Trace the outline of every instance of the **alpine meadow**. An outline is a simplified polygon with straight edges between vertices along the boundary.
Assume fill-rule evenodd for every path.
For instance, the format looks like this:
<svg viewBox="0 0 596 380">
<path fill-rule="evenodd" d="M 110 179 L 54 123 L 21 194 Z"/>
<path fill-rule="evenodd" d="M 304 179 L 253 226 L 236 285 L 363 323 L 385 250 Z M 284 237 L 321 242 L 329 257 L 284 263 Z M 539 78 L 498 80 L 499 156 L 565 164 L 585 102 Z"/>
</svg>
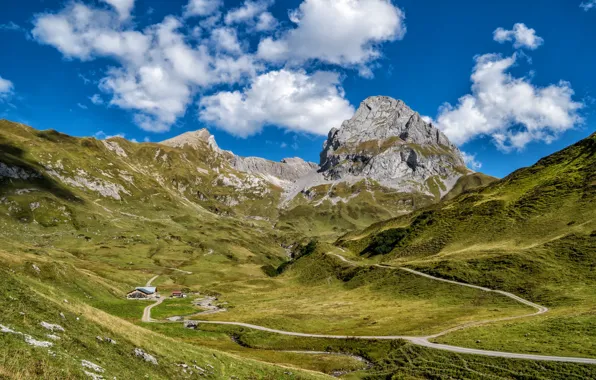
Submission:
<svg viewBox="0 0 596 380">
<path fill-rule="evenodd" d="M 368 379 L 423 380 L 596 379 L 596 135 L 593 118 L 596 55 L 584 46 L 596 30 L 594 2 L 558 1 L 539 10 L 531 0 L 507 5 L 469 0 L 419 3 L 409 0 L 175 0 L 170 2 L 123 0 L 25 1 L 0 7 L 0 47 L 13 58 L 0 60 L 0 248 L 0 379 Z M 562 24 L 560 32 L 549 31 L 556 19 Z"/>
</svg>

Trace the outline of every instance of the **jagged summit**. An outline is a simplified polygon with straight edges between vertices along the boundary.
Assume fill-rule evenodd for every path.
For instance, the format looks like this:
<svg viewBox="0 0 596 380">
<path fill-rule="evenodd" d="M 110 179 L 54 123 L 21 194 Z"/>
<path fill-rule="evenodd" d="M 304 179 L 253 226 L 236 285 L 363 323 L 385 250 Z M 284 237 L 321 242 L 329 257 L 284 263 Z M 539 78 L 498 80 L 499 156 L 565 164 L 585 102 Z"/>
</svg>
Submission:
<svg viewBox="0 0 596 380">
<path fill-rule="evenodd" d="M 363 101 L 352 119 L 345 121 L 340 128 L 331 129 L 320 156 L 321 172 L 327 180 L 346 180 L 353 181 L 362 178 L 372 178 L 387 187 L 402 191 L 418 191 L 441 196 L 450 190 L 461 175 L 467 173 L 461 152 L 443 133 L 431 124 L 424 121 L 419 114 L 407 106 L 403 101 L 384 96 L 373 96 Z"/>
<path fill-rule="evenodd" d="M 431 124 L 425 122 L 418 113 L 414 111 L 402 101 L 385 96 L 373 96 L 364 100 L 353 117 L 343 123 L 340 129 L 334 128 L 329 132 L 328 137 L 321 155 L 321 167 L 325 166 L 327 156 L 329 151 L 337 150 L 341 146 L 348 144 L 356 144 L 371 141 L 378 141 L 393 138 L 398 138 L 404 142 L 422 145 L 444 146 L 452 150 L 458 150 L 445 135 Z"/>
<path fill-rule="evenodd" d="M 161 142 L 161 144 L 173 147 L 181 148 L 187 146 L 197 149 L 203 148 L 207 145 L 215 152 L 222 155 L 232 168 L 238 171 L 258 176 L 271 183 L 279 187 L 284 188 L 288 187 L 291 183 L 308 174 L 314 172 L 318 169 L 318 164 L 307 162 L 300 158 L 296 157 L 283 159 L 279 162 L 273 161 L 258 157 L 243 157 L 235 155 L 233 152 L 220 149 L 213 135 L 206 129 L 195 131 L 187 132 L 168 140 Z"/>
</svg>

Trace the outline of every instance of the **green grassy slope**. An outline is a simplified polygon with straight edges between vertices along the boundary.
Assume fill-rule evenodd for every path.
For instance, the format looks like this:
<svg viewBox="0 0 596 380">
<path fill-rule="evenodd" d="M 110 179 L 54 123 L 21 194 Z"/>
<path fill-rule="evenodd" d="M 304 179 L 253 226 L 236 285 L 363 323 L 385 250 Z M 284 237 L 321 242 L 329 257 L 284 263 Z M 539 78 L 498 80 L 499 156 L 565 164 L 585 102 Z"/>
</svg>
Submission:
<svg viewBox="0 0 596 380">
<path fill-rule="evenodd" d="M 497 178 L 490 176 L 484 174 L 479 172 L 468 174 L 458 179 L 458 180 L 454 186 L 442 199 L 446 201 L 446 200 L 450 200 L 456 197 L 464 192 L 488 185 L 498 180 Z"/>
<path fill-rule="evenodd" d="M 14 207 L 10 215 L 16 218 L 30 221 L 44 210 L 46 215 L 39 215 L 39 224 L 56 224 L 64 220 L 72 207 L 59 204 L 65 201 L 87 204 L 86 209 L 118 206 L 118 213 L 126 212 L 141 217 L 157 219 L 154 215 L 169 211 L 184 214 L 181 209 L 225 215 L 273 217 L 277 215 L 276 206 L 281 190 L 263 181 L 258 181 L 232 169 L 222 156 L 216 154 L 206 145 L 202 148 L 171 148 L 163 145 L 147 143 L 135 143 L 119 138 L 102 141 L 91 138 L 75 138 L 53 131 L 39 131 L 23 125 L 0 120 L 0 163 L 9 170 L 10 181 L 0 179 L 0 191 L 4 193 L 21 189 L 38 192 L 33 198 L 44 197 L 37 213 L 22 204 Z M 63 214 L 57 213 L 48 215 L 45 208 L 57 208 L 53 206 L 68 208 Z"/>
<path fill-rule="evenodd" d="M 521 348 L 526 351 L 553 352 L 558 348 L 568 353 L 596 355 L 596 350 L 582 346 L 576 342 L 592 342 L 588 347 L 593 347 L 596 340 L 582 333 L 583 329 L 592 330 L 596 324 L 592 309 L 596 306 L 596 294 L 590 284 L 595 284 L 596 245 L 596 133 L 588 138 L 562 151 L 541 160 L 534 166 L 516 171 L 506 178 L 481 188 L 465 192 L 454 199 L 407 216 L 374 225 L 365 230 L 345 235 L 337 243 L 366 257 L 395 264 L 408 266 L 437 276 L 513 292 L 523 297 L 553 308 L 551 313 L 527 323 L 532 329 L 514 328 L 518 323 L 503 323 L 495 327 L 487 327 L 458 332 L 440 339 L 444 341 L 496 349 L 510 349 Z M 483 344 L 474 344 L 479 337 L 490 338 L 490 342 L 480 339 Z M 531 331 L 534 340 L 527 338 L 525 331 Z M 554 326 L 558 326 L 558 334 L 551 334 Z"/>
<path fill-rule="evenodd" d="M 264 378 L 271 379 L 318 378 L 317 375 L 298 371 L 291 375 L 284 369 L 233 356 L 199 346 L 188 344 L 138 326 L 93 306 L 107 302 L 116 296 L 118 290 L 114 283 L 68 265 L 59 264 L 48 258 L 29 254 L 15 255 L 0 251 L 2 266 L 0 270 L 0 307 L 2 311 L 0 325 L 4 326 L 0 332 L 0 377 L 23 379 L 78 379 L 86 377 L 84 371 L 92 372 L 82 366 L 82 361 L 87 360 L 103 368 L 102 376 L 112 378 L 150 378 L 154 379 L 193 378 L 199 375 L 208 378 Z M 156 365 L 134 355 L 135 349 L 140 349 L 157 359 Z M 50 343 L 51 347 L 38 347 L 30 344 L 26 335 L 40 342 Z M 202 368 L 193 370 L 194 375 L 183 371 L 181 363 Z M 50 331 L 42 326 L 43 322 L 60 326 L 61 330 Z M 140 308 L 134 307 L 136 313 L 147 304 L 139 304 Z M 70 281 L 62 281 L 65 276 Z"/>
<path fill-rule="evenodd" d="M 434 199 L 430 196 L 418 193 L 401 193 L 384 187 L 372 180 L 362 180 L 352 185 L 341 183 L 334 185 L 327 184 L 314 187 L 299 195 L 282 211 L 276 224 L 276 228 L 287 233 L 296 231 L 306 236 L 315 236 L 321 239 L 332 241 L 349 231 L 366 227 L 372 223 L 408 213 L 413 210 L 433 203 Z"/>
<path fill-rule="evenodd" d="M 430 333 L 473 320 L 527 313 L 525 307 L 493 295 L 436 282 L 385 268 L 353 268 L 324 253 L 335 248 L 321 241 L 316 252 L 288 262 L 288 252 L 309 235 L 328 240 L 353 229 L 401 213 L 430 200 L 388 192 L 371 182 L 325 188 L 310 199 L 299 199 L 280 215 L 276 206 L 281 190 L 233 170 L 207 149 L 171 148 L 155 144 L 137 144 L 121 139 L 80 139 L 0 121 L 0 282 L 0 305 L 5 311 L 0 324 L 42 340 L 47 333 L 38 325 L 42 321 L 61 324 L 67 330 L 49 351 L 27 345 L 22 335 L 0 332 L 0 377 L 31 378 L 82 378 L 81 360 L 89 360 L 105 368 L 104 377 L 130 378 L 133 348 L 140 347 L 160 361 L 156 368 L 141 361 L 139 373 L 150 378 L 186 378 L 177 363 L 213 368 L 209 378 L 318 378 L 300 368 L 329 374 L 347 371 L 346 378 L 401 376 L 415 378 L 452 374 L 425 364 L 425 357 L 443 362 L 454 357 L 414 348 L 377 357 L 375 371 L 364 371 L 354 358 L 269 351 L 266 347 L 242 347 L 217 331 L 194 335 L 180 324 L 144 324 L 139 321 L 147 303 L 123 299 L 126 292 L 159 274 L 154 283 L 164 295 L 175 289 L 215 296 L 228 311 L 204 318 L 246 321 L 281 329 L 325 333 Z M 498 187 L 499 181 L 482 190 L 471 190 L 440 206 L 384 222 L 345 236 L 343 244 L 358 253 L 372 244 L 376 232 L 400 228 L 405 230 L 389 235 L 389 252 L 385 240 L 375 242 L 382 252 L 363 256 L 406 264 L 439 275 L 516 290 L 528 289 L 526 295 L 556 306 L 552 316 L 561 317 L 582 298 L 576 321 L 589 328 L 592 318 L 587 312 L 594 297 L 585 284 L 591 281 L 587 260 L 594 228 L 588 193 L 583 205 L 581 191 L 565 190 L 556 212 L 541 204 L 539 195 L 525 201 L 523 211 L 510 212 L 509 207 L 488 216 L 475 214 L 486 207 L 477 195 L 488 201 L 514 194 Z M 193 312 L 192 305 L 168 301 L 154 309 L 154 319 Z M 528 366 L 507 361 L 498 364 L 522 374 L 535 374 Z M 585 158 L 579 154 L 573 164 L 558 171 L 582 170 Z M 512 182 L 525 194 L 532 187 L 525 177 Z M 497 362 L 465 359 L 475 370 Z M 95 336 L 107 336 L 119 342 L 114 348 L 97 341 Z M 487 328 L 481 345 L 489 347 L 495 334 Z M 399 363 L 414 351 L 417 359 L 406 366 Z M 303 341 L 289 342 L 285 349 L 302 349 Z M 584 373 L 582 367 L 567 366 L 564 373 Z M 486 219 L 499 221 L 499 232 L 492 230 Z M 565 346 L 568 353 L 578 352 L 578 342 Z M 354 350 L 370 350 L 362 343 L 351 343 Z M 333 201 L 358 193 L 346 204 Z M 486 264 L 499 269 L 486 277 Z M 465 344 L 474 336 L 454 335 Z M 516 234 L 520 222 L 529 227 Z M 281 369 L 263 362 L 294 367 Z M 555 320 L 550 326 L 551 330 L 563 320 Z M 531 342 L 522 350 L 535 350 Z M 573 181 L 568 188 L 580 188 Z M 514 336 L 520 329 L 506 333 Z"/>
<path fill-rule="evenodd" d="M 208 286 L 222 295 L 220 299 L 228 302 L 229 312 L 196 318 L 245 322 L 283 330 L 323 334 L 386 335 L 430 335 L 471 321 L 527 314 L 529 309 L 503 296 L 434 281 L 398 270 L 370 267 L 353 267 L 332 256 L 324 254 L 325 247 L 321 247 L 311 254 L 300 258 L 286 266 L 282 274 L 273 278 L 248 281 L 240 278 L 221 286 Z"/>
</svg>

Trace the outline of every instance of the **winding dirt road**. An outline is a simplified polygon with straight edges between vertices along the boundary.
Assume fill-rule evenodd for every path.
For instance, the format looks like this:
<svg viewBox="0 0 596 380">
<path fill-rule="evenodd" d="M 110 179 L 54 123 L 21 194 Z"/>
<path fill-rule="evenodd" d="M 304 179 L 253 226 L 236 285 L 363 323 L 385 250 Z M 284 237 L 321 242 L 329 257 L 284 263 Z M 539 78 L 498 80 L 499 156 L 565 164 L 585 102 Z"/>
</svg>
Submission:
<svg viewBox="0 0 596 380">
<path fill-rule="evenodd" d="M 156 280 L 160 275 L 157 275 L 153 277 L 146 283 L 146 287 L 151 287 L 152 282 Z"/>
<path fill-rule="evenodd" d="M 399 336 L 358 336 L 314 334 L 284 331 L 246 323 L 238 322 L 210 321 L 194 320 L 198 323 L 221 325 L 230 325 L 243 327 L 266 332 L 289 336 L 316 338 L 337 339 L 387 340 L 405 340 L 419 346 L 457 353 L 515 359 L 586 364 L 596 365 L 596 359 L 588 358 L 551 356 L 515 353 L 493 351 L 476 349 L 433 343 L 431 339 L 462 329 L 496 322 L 536 316 L 548 312 L 548 308 L 531 302 L 508 292 L 501 291 L 439 278 L 407 268 L 376 264 L 371 266 L 388 269 L 398 269 L 434 280 L 472 288 L 487 292 L 498 293 L 537 310 L 535 313 L 519 316 L 474 322 L 454 327 L 434 335 L 423 337 Z M 160 300 L 156 303 L 147 307 L 144 312 L 143 322 L 158 322 L 150 318 L 151 309 L 164 301 Z M 360 266 L 361 264 L 351 261 L 338 254 L 327 253 L 353 266 Z"/>
<path fill-rule="evenodd" d="M 398 269 L 404 271 L 433 280 L 475 289 L 486 292 L 497 293 L 514 300 L 515 301 L 536 309 L 536 312 L 518 316 L 508 317 L 472 322 L 460 325 L 430 336 L 424 338 L 427 340 L 435 338 L 457 331 L 468 328 L 499 322 L 531 317 L 543 314 L 549 312 L 548 308 L 537 304 L 510 293 L 498 290 L 494 290 L 476 285 L 468 284 L 440 278 L 427 274 L 413 270 L 408 268 L 377 264 L 363 264 L 370 266 L 387 269 Z M 362 265 L 350 260 L 341 255 L 333 253 L 328 253 L 328 254 L 336 257 L 347 264 L 354 266 L 364 266 Z"/>
<path fill-rule="evenodd" d="M 142 318 L 142 322 L 158 322 L 151 318 L 151 309 L 157 306 L 163 302 L 165 298 L 159 298 L 156 302 L 148 306 L 144 309 Z M 147 287 L 151 287 L 152 282 L 156 280 L 160 275 L 156 275 L 147 281 L 146 286 Z"/>
<path fill-rule="evenodd" d="M 146 323 L 153 322 L 159 322 L 151 318 L 151 309 L 159 305 L 163 302 L 164 302 L 165 298 L 160 298 L 154 303 L 150 305 L 145 308 L 143 313 L 142 322 L 148 322 Z"/>
</svg>

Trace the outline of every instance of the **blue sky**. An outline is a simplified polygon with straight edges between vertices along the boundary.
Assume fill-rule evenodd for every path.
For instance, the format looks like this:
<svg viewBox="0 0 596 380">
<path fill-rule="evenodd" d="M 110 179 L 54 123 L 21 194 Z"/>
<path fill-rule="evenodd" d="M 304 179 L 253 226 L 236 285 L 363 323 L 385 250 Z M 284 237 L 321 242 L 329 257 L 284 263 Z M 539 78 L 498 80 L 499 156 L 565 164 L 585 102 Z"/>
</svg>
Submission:
<svg viewBox="0 0 596 380">
<path fill-rule="evenodd" d="M 109 136 L 123 133 L 128 139 L 160 141 L 190 130 L 208 127 L 221 147 L 245 156 L 254 155 L 276 160 L 296 155 L 316 162 L 328 129 L 339 126 L 367 96 L 385 95 L 404 100 L 410 107 L 433 120 L 466 154 L 472 167 L 499 177 L 575 142 L 596 130 L 594 107 L 596 87 L 596 51 L 593 40 L 596 35 L 596 8 L 590 0 L 511 1 L 321 0 L 135 0 L 22 0 L 18 2 L 0 0 L 0 117 L 28 124 L 39 129 L 54 129 L 77 136 Z"/>
</svg>

